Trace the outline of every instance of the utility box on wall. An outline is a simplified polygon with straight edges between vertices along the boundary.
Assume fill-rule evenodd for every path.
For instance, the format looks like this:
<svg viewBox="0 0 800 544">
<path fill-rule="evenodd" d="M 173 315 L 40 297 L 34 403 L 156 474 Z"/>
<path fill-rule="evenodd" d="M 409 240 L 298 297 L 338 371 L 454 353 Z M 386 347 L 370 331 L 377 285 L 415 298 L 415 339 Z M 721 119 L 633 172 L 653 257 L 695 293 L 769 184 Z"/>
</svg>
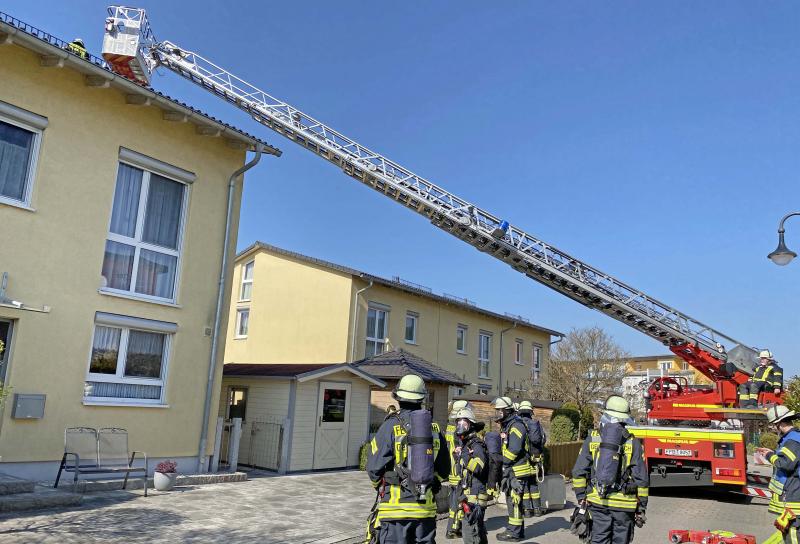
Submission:
<svg viewBox="0 0 800 544">
<path fill-rule="evenodd" d="M 14 394 L 14 399 L 12 413 L 12 418 L 19 419 L 41 419 L 44 415 L 45 403 L 46 395 L 42 394 Z"/>
</svg>

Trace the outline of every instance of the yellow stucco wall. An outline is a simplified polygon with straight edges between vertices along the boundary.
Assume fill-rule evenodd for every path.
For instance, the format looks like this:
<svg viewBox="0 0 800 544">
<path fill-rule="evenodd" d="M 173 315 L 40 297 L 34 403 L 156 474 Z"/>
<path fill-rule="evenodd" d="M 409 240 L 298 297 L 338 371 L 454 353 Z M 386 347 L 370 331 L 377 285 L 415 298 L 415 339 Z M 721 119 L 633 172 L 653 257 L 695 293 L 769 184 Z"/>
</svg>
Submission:
<svg viewBox="0 0 800 544">
<path fill-rule="evenodd" d="M 338 363 L 347 360 L 348 332 L 350 318 L 351 282 L 349 275 L 332 272 L 297 260 L 261 251 L 236 260 L 225 362 L 240 363 Z M 250 302 L 238 302 L 243 265 L 255 258 L 252 298 Z M 245 339 L 234 337 L 236 309 L 250 307 L 249 335 Z"/>
<path fill-rule="evenodd" d="M 225 361 L 240 363 L 335 363 L 362 359 L 365 354 L 367 309 L 370 301 L 390 307 L 386 350 L 402 348 L 461 376 L 471 383 L 490 385 L 496 394 L 499 382 L 500 334 L 511 322 L 377 283 L 359 295 L 357 318 L 355 325 L 355 348 L 353 352 L 353 303 L 358 291 L 367 287 L 369 282 L 346 273 L 279 253 L 260 248 L 239 256 L 236 265 Z M 543 331 L 521 324 L 503 335 L 503 384 L 522 386 L 530 381 L 533 343 L 541 346 L 542 375 L 541 383 L 545 382 L 550 336 Z M 478 378 L 478 336 L 481 331 L 492 333 L 490 372 L 489 379 Z M 254 259 L 255 263 L 251 302 L 237 302 L 243 265 Z M 241 307 L 250 307 L 249 335 L 246 339 L 235 339 L 235 311 Z M 404 341 L 406 312 L 415 312 L 419 319 L 416 345 Z M 456 351 L 456 330 L 459 324 L 468 326 L 466 354 Z M 515 365 L 515 342 L 518 338 L 523 342 L 522 365 Z M 470 386 L 465 392 L 476 393 L 476 386 Z"/>
<path fill-rule="evenodd" d="M 32 197 L 32 211 L 0 204 L 1 271 L 9 271 L 9 295 L 33 306 L 50 305 L 49 315 L 0 307 L 0 317 L 16 321 L 7 378 L 15 393 L 47 394 L 45 418 L 26 421 L 11 419 L 10 407 L 5 407 L 0 432 L 0 452 L 3 462 L 59 460 L 63 449 L 63 431 L 66 426 L 115 426 L 128 428 L 132 447 L 156 457 L 197 455 L 211 339 L 203 331 L 213 323 L 229 175 L 245 161 L 244 152 L 226 147 L 223 139 L 198 136 L 190 123 L 166 123 L 157 107 L 126 105 L 125 96 L 117 90 L 86 87 L 82 75 L 69 68 L 41 68 L 38 55 L 15 45 L 0 47 L 0 100 L 49 118 L 49 125 L 44 131 Z M 98 294 L 103 254 L 110 216 L 120 145 L 198 174 L 189 192 L 176 306 L 161 305 Z M 179 328 L 173 339 L 166 383 L 166 408 L 85 406 L 82 401 L 93 332 L 94 314 L 99 311 L 177 323 Z M 237 186 L 233 233 L 237 231 L 241 182 Z M 214 440 L 211 418 L 209 452 Z"/>
<path fill-rule="evenodd" d="M 632 358 L 626 365 L 626 373 L 648 371 L 656 371 L 660 369 L 660 363 L 670 361 L 669 372 L 676 372 L 683 371 L 685 361 L 677 356 L 671 355 L 666 355 L 662 357 L 652 357 Z M 701 373 L 689 365 L 687 370 L 691 370 L 694 374 L 695 384 L 707 384 L 711 381 Z"/>
</svg>

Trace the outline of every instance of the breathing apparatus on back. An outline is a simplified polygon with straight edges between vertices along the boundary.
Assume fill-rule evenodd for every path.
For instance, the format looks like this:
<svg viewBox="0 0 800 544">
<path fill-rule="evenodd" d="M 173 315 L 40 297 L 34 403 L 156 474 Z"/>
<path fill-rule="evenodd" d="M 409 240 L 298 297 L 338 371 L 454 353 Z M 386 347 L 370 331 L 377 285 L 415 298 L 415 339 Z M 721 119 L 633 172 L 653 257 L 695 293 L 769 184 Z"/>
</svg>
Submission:
<svg viewBox="0 0 800 544">
<path fill-rule="evenodd" d="M 406 433 L 402 439 L 401 449 L 406 451 L 405 456 L 399 466 L 395 466 L 395 470 L 400 478 L 401 486 L 409 490 L 421 501 L 425 500 L 427 492 L 435 482 L 433 437 L 432 430 L 432 418 L 430 410 L 421 409 L 421 405 L 427 394 L 424 382 L 419 376 L 410 374 L 403 377 L 398 383 L 392 394 L 395 399 L 404 407 L 414 408 L 408 411 L 408 417 L 404 418 L 399 414 L 394 415 L 401 421 Z"/>
</svg>

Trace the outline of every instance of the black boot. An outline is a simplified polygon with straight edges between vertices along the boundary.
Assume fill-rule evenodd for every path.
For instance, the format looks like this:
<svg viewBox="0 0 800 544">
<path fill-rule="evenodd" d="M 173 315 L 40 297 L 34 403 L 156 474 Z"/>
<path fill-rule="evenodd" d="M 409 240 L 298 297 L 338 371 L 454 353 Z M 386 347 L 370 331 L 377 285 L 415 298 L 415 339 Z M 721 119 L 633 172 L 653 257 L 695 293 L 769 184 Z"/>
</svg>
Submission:
<svg viewBox="0 0 800 544">
<path fill-rule="evenodd" d="M 540 517 L 544 515 L 545 513 L 545 511 L 540 507 L 535 507 L 533 511 L 533 516 L 536 517 Z"/>
<path fill-rule="evenodd" d="M 496 538 L 499 541 L 516 542 L 522 542 L 524 538 L 515 536 L 515 535 L 507 530 L 497 535 Z"/>
</svg>

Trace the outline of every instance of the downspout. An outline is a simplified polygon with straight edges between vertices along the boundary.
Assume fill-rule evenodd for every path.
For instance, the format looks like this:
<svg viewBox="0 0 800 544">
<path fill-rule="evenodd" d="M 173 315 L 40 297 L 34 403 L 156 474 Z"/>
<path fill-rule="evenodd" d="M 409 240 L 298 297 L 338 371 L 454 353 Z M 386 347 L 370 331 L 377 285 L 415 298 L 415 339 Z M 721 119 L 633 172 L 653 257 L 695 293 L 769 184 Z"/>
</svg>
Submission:
<svg viewBox="0 0 800 544">
<path fill-rule="evenodd" d="M 500 332 L 500 344 L 499 365 L 498 388 L 498 395 L 503 396 L 502 376 L 503 374 L 503 337 L 505 333 L 516 328 L 518 324 L 517 321 L 514 321 L 511 326 L 505 329 Z"/>
<path fill-rule="evenodd" d="M 354 298 L 354 314 L 352 331 L 351 348 L 351 355 L 350 362 L 355 362 L 356 346 L 356 333 L 358 321 L 358 303 L 359 295 L 369 289 L 373 286 L 373 280 L 370 278 L 369 283 L 366 287 L 359 290 L 355 293 Z"/>
<path fill-rule="evenodd" d="M 549 343 L 548 354 L 548 368 L 551 360 L 552 347 L 556 344 L 559 343 L 564 340 L 564 335 L 560 333 L 557 340 L 552 341 Z M 549 369 L 545 372 L 549 372 Z M 540 380 L 543 381 L 545 380 Z"/>
<path fill-rule="evenodd" d="M 260 143 L 255 146 L 255 155 L 252 160 L 233 172 L 229 178 L 225 229 L 224 242 L 217 299 L 214 320 L 211 349 L 208 371 L 208 376 L 198 454 L 198 473 L 205 473 L 207 469 L 206 448 L 208 437 L 208 426 L 210 418 L 211 405 L 214 389 L 214 379 L 216 371 L 219 344 L 218 340 L 220 332 L 225 294 L 225 286 L 227 279 L 227 270 L 230 253 L 231 228 L 236 178 L 255 166 L 260 160 L 264 146 Z"/>
</svg>

